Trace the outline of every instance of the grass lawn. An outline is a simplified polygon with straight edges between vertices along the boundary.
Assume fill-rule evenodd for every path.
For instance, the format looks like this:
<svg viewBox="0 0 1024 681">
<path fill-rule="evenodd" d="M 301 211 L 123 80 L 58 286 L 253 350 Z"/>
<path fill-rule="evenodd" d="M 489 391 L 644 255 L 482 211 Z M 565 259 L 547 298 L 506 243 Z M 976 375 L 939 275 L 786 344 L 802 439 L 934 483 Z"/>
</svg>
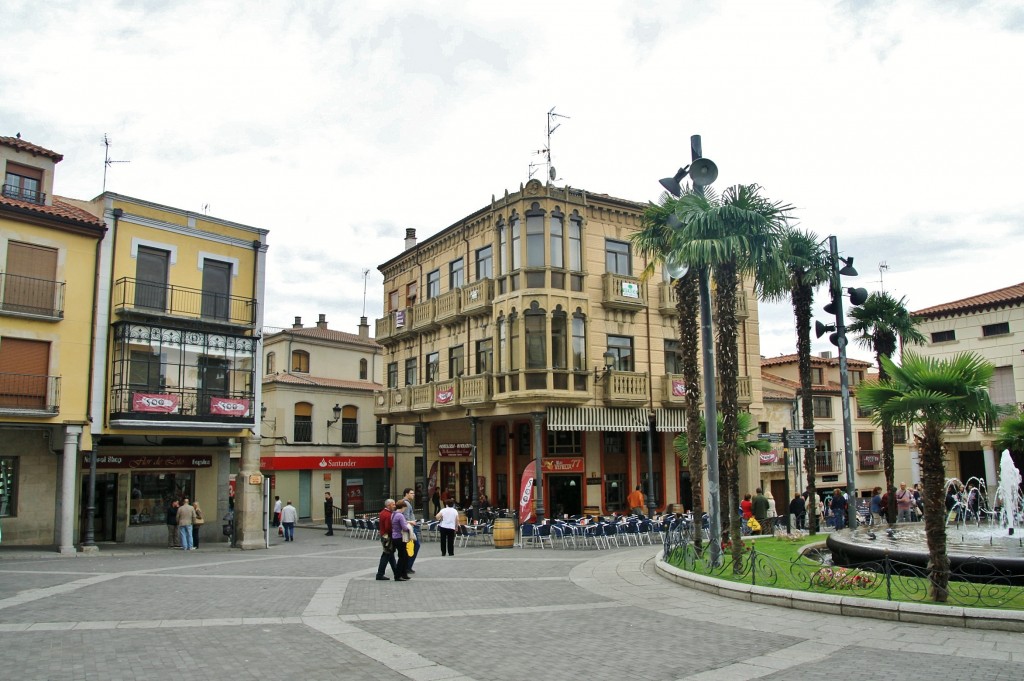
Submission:
<svg viewBox="0 0 1024 681">
<path fill-rule="evenodd" d="M 772 536 L 744 538 L 745 555 L 739 573 L 733 571 L 731 552 L 723 551 L 723 566 L 711 569 L 703 560 L 696 560 L 692 546 L 676 547 L 666 558 L 668 563 L 680 569 L 729 581 L 775 588 L 886 600 L 1009 610 L 1024 610 L 1024 587 L 1008 586 L 1001 584 L 981 584 L 952 580 L 949 584 L 949 601 L 943 604 L 935 603 L 929 596 L 927 578 L 897 573 L 899 569 L 894 567 L 888 580 L 880 567 L 877 571 L 828 567 L 811 558 L 801 555 L 800 551 L 809 544 L 825 544 L 826 533 L 789 540 Z M 756 556 L 752 570 L 750 556 Z"/>
</svg>

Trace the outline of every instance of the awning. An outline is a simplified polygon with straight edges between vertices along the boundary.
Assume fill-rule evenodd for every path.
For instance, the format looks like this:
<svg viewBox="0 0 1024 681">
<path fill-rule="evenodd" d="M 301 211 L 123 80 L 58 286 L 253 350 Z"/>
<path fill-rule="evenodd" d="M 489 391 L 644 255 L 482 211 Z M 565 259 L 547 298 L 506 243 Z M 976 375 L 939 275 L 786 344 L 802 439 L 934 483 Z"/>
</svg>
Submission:
<svg viewBox="0 0 1024 681">
<path fill-rule="evenodd" d="M 685 432 L 686 419 L 685 410 L 679 409 L 671 409 L 659 408 L 655 410 L 656 424 L 656 430 L 659 432 L 673 432 L 671 433 Z"/>
<path fill-rule="evenodd" d="M 548 407 L 547 412 L 547 429 L 555 431 L 635 432 L 646 432 L 649 427 L 649 411 L 644 408 L 575 407 Z"/>
</svg>

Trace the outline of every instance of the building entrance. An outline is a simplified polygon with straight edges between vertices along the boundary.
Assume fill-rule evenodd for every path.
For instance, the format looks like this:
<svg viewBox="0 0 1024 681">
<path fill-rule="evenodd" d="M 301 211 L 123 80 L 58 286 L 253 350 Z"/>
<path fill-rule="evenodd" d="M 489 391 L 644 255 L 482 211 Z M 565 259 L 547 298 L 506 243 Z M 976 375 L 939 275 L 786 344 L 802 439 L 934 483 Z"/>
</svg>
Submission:
<svg viewBox="0 0 1024 681">
<path fill-rule="evenodd" d="M 578 475 L 547 475 L 547 481 L 548 499 L 545 504 L 548 510 L 548 517 L 560 518 L 566 515 L 577 516 L 582 514 L 582 477 Z"/>
<path fill-rule="evenodd" d="M 96 473 L 95 504 L 93 518 L 94 540 L 98 542 L 105 542 L 116 541 L 116 509 L 118 497 L 118 475 L 114 473 Z M 81 491 L 80 534 L 80 540 L 84 542 L 87 525 L 87 516 L 89 476 L 85 475 L 82 479 Z"/>
</svg>

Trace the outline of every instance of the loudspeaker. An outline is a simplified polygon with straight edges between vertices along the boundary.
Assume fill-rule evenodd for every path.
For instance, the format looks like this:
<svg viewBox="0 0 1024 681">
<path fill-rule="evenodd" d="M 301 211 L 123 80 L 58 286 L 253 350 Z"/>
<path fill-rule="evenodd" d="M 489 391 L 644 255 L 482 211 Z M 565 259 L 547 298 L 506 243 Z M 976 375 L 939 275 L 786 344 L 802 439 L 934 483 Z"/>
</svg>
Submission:
<svg viewBox="0 0 1024 681">
<path fill-rule="evenodd" d="M 816 320 L 815 323 L 815 329 L 816 337 L 819 338 L 829 331 L 833 328 L 831 325 L 826 325 L 821 322 Z"/>
<path fill-rule="evenodd" d="M 865 288 L 849 288 L 848 291 L 850 295 L 851 304 L 857 306 L 864 304 L 868 297 L 868 293 Z"/>
<path fill-rule="evenodd" d="M 718 175 L 718 170 L 716 164 L 708 158 L 701 158 L 694 161 L 689 168 L 689 174 L 695 184 L 699 184 L 704 186 L 712 184 L 716 179 Z"/>
</svg>

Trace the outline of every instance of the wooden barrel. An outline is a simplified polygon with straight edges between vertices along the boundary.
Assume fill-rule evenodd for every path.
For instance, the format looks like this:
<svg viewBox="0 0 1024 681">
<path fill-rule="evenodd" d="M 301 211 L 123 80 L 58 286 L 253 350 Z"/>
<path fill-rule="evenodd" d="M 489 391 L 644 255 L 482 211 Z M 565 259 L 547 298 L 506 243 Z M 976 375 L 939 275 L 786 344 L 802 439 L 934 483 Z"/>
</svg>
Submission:
<svg viewBox="0 0 1024 681">
<path fill-rule="evenodd" d="M 466 513 L 462 511 L 458 511 L 458 525 L 468 525 L 468 518 Z"/>
<path fill-rule="evenodd" d="M 494 520 L 493 531 L 493 542 L 495 548 L 512 548 L 515 541 L 515 523 L 513 518 L 498 518 Z"/>
<path fill-rule="evenodd" d="M 680 504 L 673 504 L 671 507 L 671 513 L 681 514 L 685 513 L 684 505 Z"/>
</svg>

